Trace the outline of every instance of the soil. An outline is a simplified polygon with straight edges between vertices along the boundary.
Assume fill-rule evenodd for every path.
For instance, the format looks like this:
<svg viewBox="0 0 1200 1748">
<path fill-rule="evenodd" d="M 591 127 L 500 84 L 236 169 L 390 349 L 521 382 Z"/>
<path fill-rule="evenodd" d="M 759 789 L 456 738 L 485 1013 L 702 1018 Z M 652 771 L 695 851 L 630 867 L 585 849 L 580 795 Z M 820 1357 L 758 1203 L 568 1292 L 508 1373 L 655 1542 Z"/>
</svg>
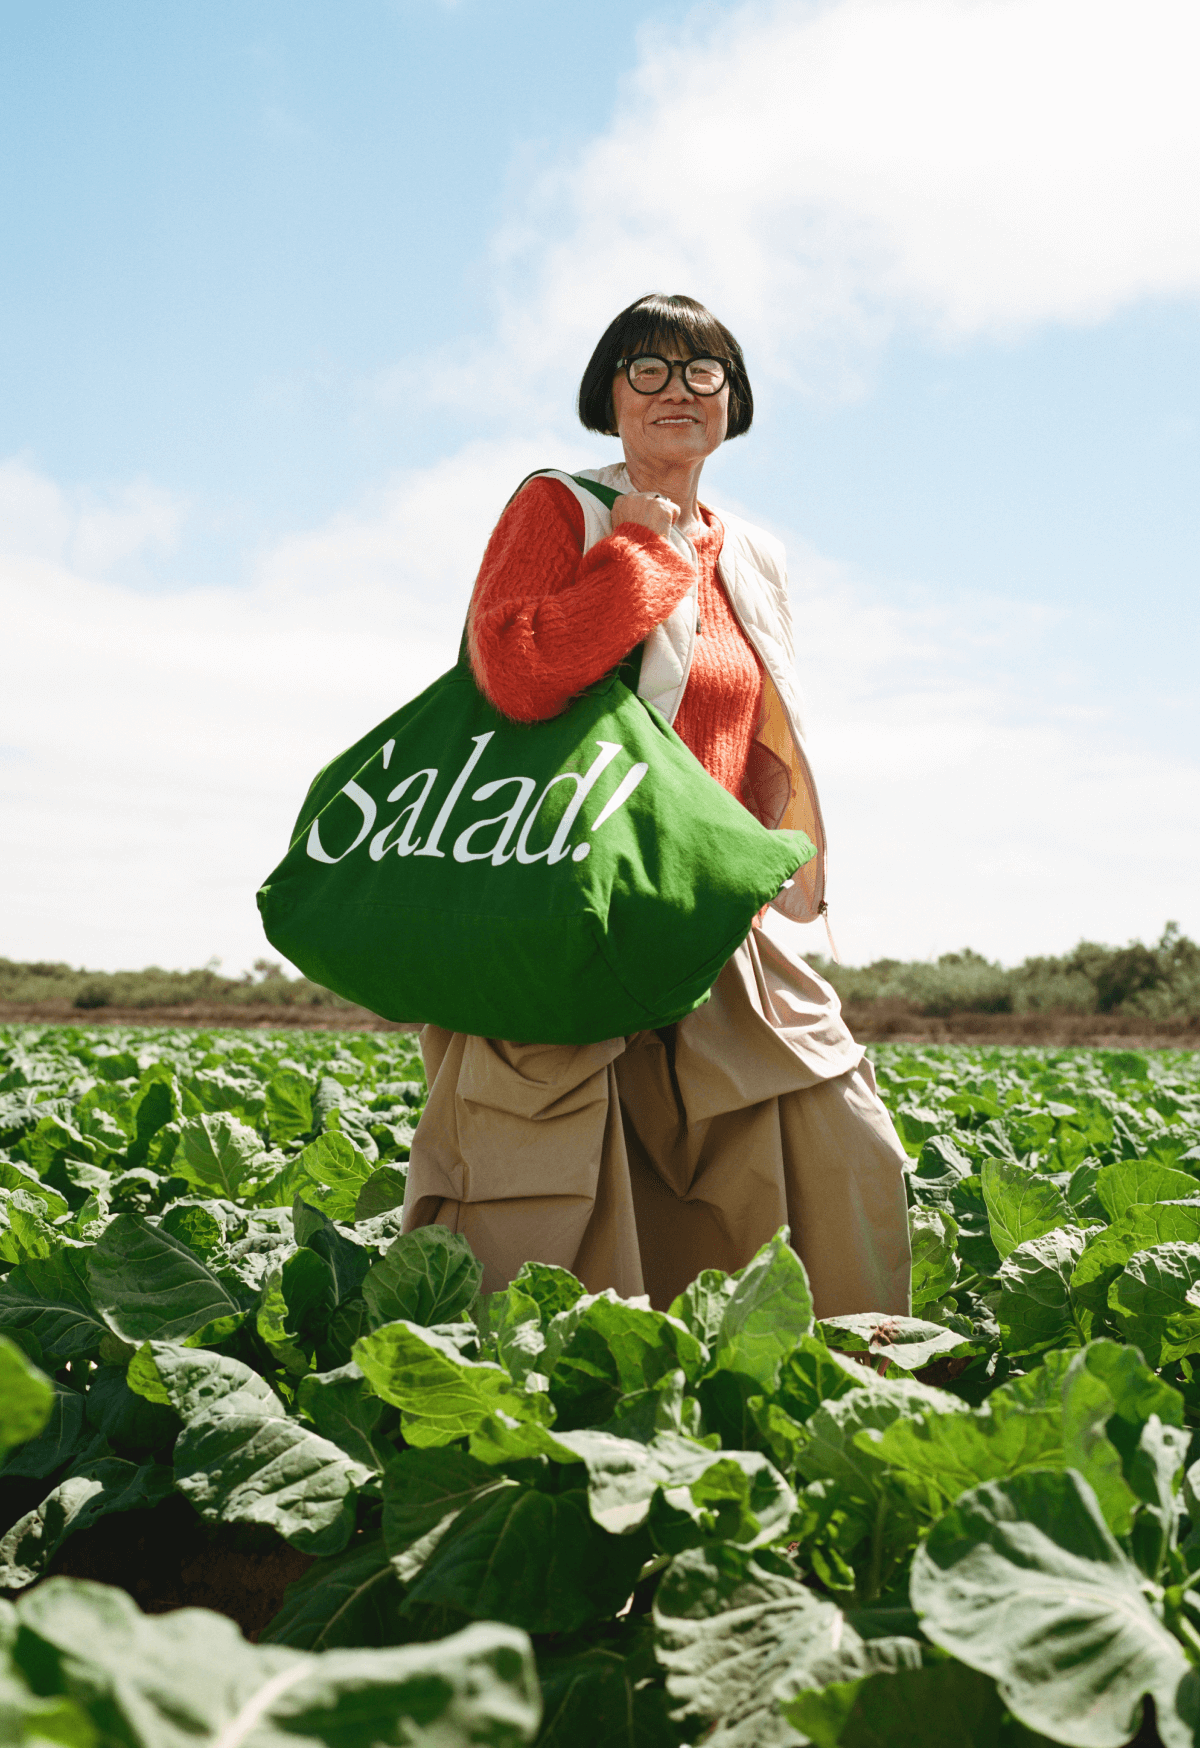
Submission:
<svg viewBox="0 0 1200 1748">
<path fill-rule="evenodd" d="M 280 1609 L 287 1586 L 301 1578 L 313 1562 L 264 1526 L 208 1526 L 183 1498 L 169 1499 L 152 1511 L 135 1511 L 106 1517 L 68 1539 L 51 1562 L 45 1575 L 94 1579 L 124 1589 L 145 1613 L 156 1614 L 183 1607 L 205 1607 L 232 1618 L 252 1642 Z"/>
<path fill-rule="evenodd" d="M 1141 1016 L 1042 1012 L 1019 1014 L 960 1013 L 942 1017 L 915 1013 L 908 1003 L 897 1001 L 846 1003 L 842 1010 L 856 1038 L 865 1043 L 882 1042 L 987 1046 L 1021 1045 L 1047 1047 L 1200 1049 L 1200 1016 L 1182 1016 L 1153 1021 Z M 419 1024 L 387 1021 L 363 1008 L 209 1002 L 150 1008 L 114 1007 L 79 1009 L 64 1001 L 25 1004 L 0 1002 L 0 1023 L 52 1023 L 87 1027 L 101 1025 L 268 1029 L 321 1029 L 416 1032 Z"/>
<path fill-rule="evenodd" d="M 1047 1047 L 1140 1048 L 1200 1050 L 1200 1016 L 1179 1016 L 1153 1021 L 1139 1015 L 1036 1012 L 1017 1014 L 958 1013 L 943 1017 L 916 1013 L 903 1001 L 844 1003 L 843 1012 L 854 1035 L 863 1042 L 903 1042 L 984 1046 L 1019 1045 Z"/>
</svg>

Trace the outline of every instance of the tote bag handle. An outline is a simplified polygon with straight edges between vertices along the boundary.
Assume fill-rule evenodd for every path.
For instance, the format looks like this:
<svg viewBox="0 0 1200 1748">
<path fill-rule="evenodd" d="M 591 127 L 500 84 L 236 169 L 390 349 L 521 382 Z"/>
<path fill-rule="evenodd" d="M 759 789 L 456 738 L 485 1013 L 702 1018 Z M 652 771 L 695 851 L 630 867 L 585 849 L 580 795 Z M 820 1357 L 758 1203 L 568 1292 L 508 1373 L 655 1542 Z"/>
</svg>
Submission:
<svg viewBox="0 0 1200 1748">
<path fill-rule="evenodd" d="M 618 677 L 636 697 L 639 684 L 644 650 L 644 644 L 637 644 L 604 678 Z M 570 475 L 574 481 L 593 495 L 610 510 L 621 494 L 612 488 L 581 475 Z M 458 657 L 458 666 L 474 677 L 469 661 L 467 628 L 464 622 Z M 510 505 L 529 480 L 557 470 L 541 469 L 528 474 L 520 483 L 508 501 Z"/>
</svg>

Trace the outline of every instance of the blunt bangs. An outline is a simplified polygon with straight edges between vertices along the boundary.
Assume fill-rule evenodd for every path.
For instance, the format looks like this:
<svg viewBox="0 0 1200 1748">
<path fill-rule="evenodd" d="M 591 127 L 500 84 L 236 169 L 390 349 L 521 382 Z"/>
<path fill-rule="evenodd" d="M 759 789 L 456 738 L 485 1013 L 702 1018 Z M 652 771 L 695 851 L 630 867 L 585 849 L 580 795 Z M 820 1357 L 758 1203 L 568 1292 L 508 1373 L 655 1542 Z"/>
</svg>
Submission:
<svg viewBox="0 0 1200 1748">
<path fill-rule="evenodd" d="M 732 333 L 702 304 L 688 296 L 651 293 L 638 299 L 615 318 L 599 341 L 584 372 L 578 395 L 578 415 L 585 428 L 606 435 L 617 435 L 612 398 L 612 384 L 619 360 L 644 352 L 676 347 L 689 356 L 714 356 L 728 362 L 729 406 L 727 440 L 745 434 L 753 419 L 753 398 L 741 348 Z"/>
</svg>

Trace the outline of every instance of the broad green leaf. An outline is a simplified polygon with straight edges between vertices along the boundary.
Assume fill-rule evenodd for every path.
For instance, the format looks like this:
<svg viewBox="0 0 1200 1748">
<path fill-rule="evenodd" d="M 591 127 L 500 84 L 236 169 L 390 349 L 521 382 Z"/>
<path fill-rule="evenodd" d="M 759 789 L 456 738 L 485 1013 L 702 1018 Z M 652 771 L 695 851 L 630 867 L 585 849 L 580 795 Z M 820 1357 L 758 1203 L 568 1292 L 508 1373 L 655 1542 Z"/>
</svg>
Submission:
<svg viewBox="0 0 1200 1748">
<path fill-rule="evenodd" d="M 1139 1728 L 1145 1694 L 1154 1696 L 1159 1734 L 1167 1748 L 1192 1748 L 1192 1723 L 1200 1683 L 1178 1644 L 1152 1611 L 1142 1591 L 1142 1576 L 1107 1529 L 1092 1489 L 1072 1470 L 1057 1474 L 1032 1474 L 982 1486 L 964 1495 L 936 1526 L 914 1559 L 910 1591 L 927 1636 L 962 1662 L 994 1678 L 1007 1705 L 1023 1724 L 1073 1748 L 1121 1748 Z"/>
<path fill-rule="evenodd" d="M 98 1368 L 90 1379 L 86 1399 L 87 1422 L 106 1438 L 119 1455 L 163 1453 L 172 1445 L 180 1427 L 180 1419 L 169 1406 L 150 1402 L 130 1388 L 126 1380 L 126 1365 L 106 1365 Z"/>
<path fill-rule="evenodd" d="M 1036 1172 L 1012 1161 L 988 1158 L 981 1165 L 982 1186 L 992 1238 L 1002 1261 L 1019 1245 L 1055 1229 L 1073 1226 L 1073 1213 L 1057 1186 Z"/>
<path fill-rule="evenodd" d="M 0 1541 L 0 1588 L 17 1590 L 34 1583 L 65 1540 L 109 1514 L 150 1509 L 172 1493 L 172 1470 L 159 1464 L 138 1465 L 112 1457 L 91 1461 L 64 1479 L 36 1508 L 17 1521 Z"/>
<path fill-rule="evenodd" d="M 451 1321 L 469 1308 L 477 1295 L 484 1271 L 465 1238 L 438 1225 L 429 1225 L 398 1237 L 371 1267 L 362 1285 L 371 1329 L 401 1319 L 424 1326 Z"/>
<path fill-rule="evenodd" d="M 66 1159 L 75 1159 L 88 1163 L 95 1163 L 96 1148 L 70 1123 L 53 1115 L 40 1118 L 35 1127 L 14 1148 L 15 1156 L 29 1163 L 40 1178 L 45 1178 L 58 1163 Z"/>
<path fill-rule="evenodd" d="M 139 1067 L 137 1055 L 133 1049 L 114 1048 L 110 1050 L 106 1048 L 97 1049 L 92 1054 L 92 1060 L 96 1071 L 108 1081 L 127 1080 L 136 1075 Z"/>
<path fill-rule="evenodd" d="M 1002 1264 L 999 1272 L 1000 1298 L 996 1313 L 1003 1347 L 1011 1354 L 1037 1353 L 1053 1347 L 1077 1344 L 1080 1338 L 1075 1324 L 1069 1284 L 1086 1242 L 1086 1234 L 1066 1227 L 1015 1246 Z"/>
<path fill-rule="evenodd" d="M 232 1068 L 221 1066 L 203 1070 L 194 1075 L 187 1087 L 195 1103 L 186 1105 L 190 1112 L 196 1106 L 204 1113 L 233 1113 L 247 1120 L 252 1127 L 256 1126 L 265 1109 L 265 1089 L 261 1081 L 239 1064 Z"/>
<path fill-rule="evenodd" d="M 14 1447 L 24 1445 L 42 1432 L 55 1407 L 56 1393 L 52 1381 L 29 1360 L 22 1348 L 4 1336 L 0 1336 L 0 1455 Z"/>
<path fill-rule="evenodd" d="M 676 1552 L 701 1540 L 729 1540 L 749 1547 L 769 1543 L 783 1533 L 796 1506 L 792 1491 L 768 1459 L 758 1451 L 715 1451 L 674 1433 L 660 1433 L 647 1444 L 595 1430 L 547 1433 L 546 1444 L 560 1462 L 566 1452 L 586 1466 L 591 1515 L 608 1532 L 622 1536 L 654 1519 L 655 1538 L 664 1551 Z"/>
<path fill-rule="evenodd" d="M 321 1135 L 307 1145 L 284 1169 L 275 1199 L 288 1202 L 298 1193 L 309 1206 L 317 1208 L 331 1220 L 351 1222 L 356 1218 L 356 1206 L 359 1195 L 372 1174 L 372 1166 L 363 1153 L 345 1134 L 329 1132 Z"/>
<path fill-rule="evenodd" d="M 1200 1242 L 1200 1200 L 1193 1203 L 1138 1204 L 1118 1215 L 1108 1229 L 1090 1236 L 1070 1281 L 1077 1322 L 1085 1339 L 1104 1333 L 1109 1318 L 1108 1289 L 1133 1254 L 1166 1243 L 1179 1242 L 1187 1244 Z"/>
<path fill-rule="evenodd" d="M 755 1451 L 714 1452 L 694 1479 L 671 1476 L 661 1485 L 652 1507 L 650 1525 L 655 1544 L 663 1552 L 674 1554 L 697 1544 L 725 1541 L 751 1548 L 777 1543 L 784 1535 L 796 1507 L 795 1494 L 765 1454 Z M 668 1445 L 677 1447 L 687 1442 L 671 1434 L 661 1434 L 650 1449 L 664 1456 Z M 588 1488 L 594 1515 L 597 1490 L 593 1484 Z"/>
<path fill-rule="evenodd" d="M 1111 1411 L 1124 1423 L 1129 1437 L 1156 1416 L 1165 1424 L 1182 1427 L 1185 1422 L 1185 1404 L 1179 1392 L 1153 1372 L 1134 1349 L 1109 1339 L 1100 1339 L 1092 1342 L 1079 1353 L 1071 1357 L 1063 1389 L 1085 1372 L 1101 1382 L 1112 1403 Z"/>
<path fill-rule="evenodd" d="M 1095 1158 L 1089 1157 L 1084 1159 L 1072 1170 L 1066 1193 L 1068 1202 L 1074 1211 L 1076 1218 L 1082 1221 L 1107 1219 L 1107 1212 L 1094 1193 L 1101 1166 Z"/>
<path fill-rule="evenodd" d="M 341 1305 L 358 1295 L 371 1262 L 370 1255 L 363 1245 L 346 1235 L 320 1210 L 310 1206 L 298 1195 L 291 1206 L 295 1240 L 298 1245 L 311 1249 L 327 1261 L 332 1271 L 337 1304 Z"/>
<path fill-rule="evenodd" d="M 224 1245 L 227 1226 L 215 1215 L 213 1203 L 194 1200 L 175 1202 L 164 1212 L 159 1222 L 159 1230 L 167 1233 L 184 1244 L 197 1255 L 206 1259 Z"/>
<path fill-rule="evenodd" d="M 326 1332 L 337 1309 L 336 1284 L 329 1261 L 306 1246 L 294 1251 L 266 1277 L 256 1314 L 256 1331 L 286 1370 L 298 1375 L 308 1373 L 314 1350 Z"/>
<path fill-rule="evenodd" d="M 451 1340 L 435 1331 L 397 1320 L 361 1338 L 354 1344 L 353 1357 L 378 1395 L 401 1409 L 401 1429 L 406 1442 L 417 1447 L 441 1446 L 467 1436 L 491 1414 L 502 1411 L 516 1420 L 545 1424 L 551 1413 L 546 1396 L 530 1394 L 519 1388 L 497 1364 L 464 1360 Z"/>
<path fill-rule="evenodd" d="M 802 1425 L 777 1403 L 760 1396 L 748 1398 L 747 1409 L 754 1432 L 748 1442 L 752 1447 L 763 1451 L 783 1476 L 791 1477 L 795 1472 L 800 1452 L 808 1440 Z"/>
<path fill-rule="evenodd" d="M 24 1191 L 43 1203 L 45 1216 L 50 1219 L 57 1219 L 68 1212 L 68 1202 L 52 1186 L 41 1181 L 32 1167 L 22 1161 L 0 1157 L 0 1188 L 12 1191 Z"/>
<path fill-rule="evenodd" d="M 776 1388 L 782 1363 L 801 1337 L 813 1334 L 814 1324 L 812 1297 L 803 1263 L 788 1242 L 789 1234 L 785 1227 L 766 1243 L 735 1278 L 736 1284 L 724 1308 L 713 1352 L 713 1366 L 749 1376 L 770 1393 Z"/>
<path fill-rule="evenodd" d="M 922 1307 L 938 1301 L 950 1290 L 958 1276 L 958 1265 L 955 1250 L 958 1230 L 956 1222 L 947 1211 L 913 1207 L 909 1213 L 910 1239 L 912 1255 L 912 1310 L 918 1315 Z"/>
<path fill-rule="evenodd" d="M 267 1382 L 234 1357 L 165 1342 L 151 1341 L 142 1345 L 129 1361 L 126 1377 L 130 1389 L 152 1403 L 168 1406 L 184 1420 L 190 1420 L 228 1397 L 248 1392 L 258 1401 L 275 1404 L 277 1413 L 285 1412 Z"/>
<path fill-rule="evenodd" d="M 475 1313 L 482 1337 L 494 1345 L 497 1356 L 514 1380 L 523 1384 L 530 1373 L 541 1366 L 546 1343 L 538 1303 L 514 1282 L 507 1288 L 487 1296 L 479 1301 Z"/>
<path fill-rule="evenodd" d="M 886 1428 L 864 1427 L 853 1439 L 858 1450 L 881 1466 L 880 1488 L 900 1487 L 911 1505 L 927 1520 L 940 1515 L 962 1492 L 984 1480 L 999 1479 L 1032 1470 L 1061 1468 L 1063 1461 L 1061 1413 L 1057 1400 L 1040 1409 L 1026 1405 L 1014 1392 L 1000 1388 L 975 1412 L 929 1412 L 896 1420 Z"/>
<path fill-rule="evenodd" d="M 444 1449 L 409 1449 L 399 1452 L 388 1466 L 383 1484 L 383 1535 L 387 1554 L 401 1581 L 407 1584 L 417 1575 L 463 1509 L 486 1494 L 516 1484 L 477 1458 L 454 1448 Z"/>
<path fill-rule="evenodd" d="M 862 1368 L 836 1351 L 830 1349 L 819 1335 L 802 1337 L 782 1366 L 777 1395 L 778 1402 L 799 1423 L 805 1423 L 824 1400 L 834 1400 L 864 1385 Z"/>
<path fill-rule="evenodd" d="M 687 1379 L 679 1368 L 658 1380 L 654 1386 L 622 1397 L 616 1416 L 599 1429 L 646 1444 L 662 1432 L 675 1432 L 709 1448 L 720 1448 L 724 1441 L 710 1429 L 706 1434 L 702 1430 L 702 1416 L 699 1400 L 688 1393 Z M 745 1441 L 734 1441 L 726 1448 L 742 1448 Z M 733 1378 L 734 1374 L 720 1374 L 726 1378 Z M 748 1448 L 757 1448 L 752 1441 Z"/>
<path fill-rule="evenodd" d="M 935 1661 L 918 1668 L 909 1666 L 799 1692 L 780 1701 L 782 1713 L 815 1748 L 1011 1748 L 1017 1748 L 1006 1725 L 1006 1709 L 991 1679 L 958 1663 Z"/>
<path fill-rule="evenodd" d="M 737 1278 L 720 1270 L 711 1269 L 702 1271 L 670 1306 L 670 1314 L 681 1322 L 711 1351 L 715 1349 L 725 1312 L 738 1284 Z"/>
<path fill-rule="evenodd" d="M 706 1748 L 791 1748 L 804 1742 L 780 1712 L 777 1695 L 865 1675 L 875 1669 L 914 1666 L 920 1663 L 920 1648 L 912 1639 L 862 1640 L 840 1609 L 802 1584 L 780 1557 L 765 1551 L 755 1556 L 727 1544 L 692 1549 L 675 1558 L 656 1590 L 653 1612 L 656 1656 L 667 1671 L 667 1686 L 692 1741 L 703 1740 Z"/>
<path fill-rule="evenodd" d="M 400 1613 L 404 1592 L 379 1533 L 355 1538 L 339 1555 L 319 1561 L 299 1581 L 289 1587 L 282 1607 L 260 1634 L 258 1643 L 284 1645 L 307 1651 L 321 1651 L 338 1647 L 375 1647 L 395 1644 L 409 1637 Z"/>
<path fill-rule="evenodd" d="M 1095 1340 L 1074 1357 L 1064 1379 L 1062 1421 L 1065 1466 L 1076 1469 L 1092 1488 L 1110 1530 L 1122 1538 L 1130 1533 L 1142 1488 L 1143 1475 L 1138 1460 L 1141 1437 L 1148 1422 L 1180 1426 L 1183 1413 L 1182 1398 L 1145 1366 L 1136 1350 L 1107 1340 Z"/>
<path fill-rule="evenodd" d="M 1200 1351 L 1200 1243 L 1166 1243 L 1135 1253 L 1107 1290 L 1110 1317 L 1124 1339 L 1138 1348 L 1153 1368 Z"/>
<path fill-rule="evenodd" d="M 1129 1542 L 1135 1561 L 1150 1580 L 1157 1582 L 1163 1578 L 1168 1553 L 1177 1546 L 1180 1523 L 1187 1509 L 1179 1491 L 1191 1439 L 1191 1430 L 1164 1425 L 1153 1416 L 1143 1429 L 1135 1451 L 1125 1454 L 1126 1477 L 1142 1502 L 1135 1515 Z"/>
<path fill-rule="evenodd" d="M 655 1661 L 649 1623 L 636 1616 L 602 1641 L 539 1657 L 539 1672 L 545 1711 L 537 1748 L 579 1748 L 588 1741 L 602 1742 L 605 1748 L 677 1748 L 680 1733 L 670 1719 L 671 1703 L 662 1685 L 662 1673 Z"/>
<path fill-rule="evenodd" d="M 830 1480 L 849 1495 L 872 1501 L 878 1493 L 883 1465 L 857 1435 L 869 1429 L 882 1433 L 895 1422 L 933 1414 L 968 1415 L 968 1405 L 947 1393 L 914 1381 L 881 1379 L 821 1404 L 807 1422 L 811 1440 L 799 1456 L 798 1471 L 807 1481 Z"/>
<path fill-rule="evenodd" d="M 37 1262 L 47 1262 L 57 1257 L 67 1246 L 64 1234 L 48 1222 L 46 1204 L 27 1192 L 20 1190 L 8 1197 L 5 1210 L 8 1219 L 12 1240 L 16 1247 L 16 1260 L 25 1265 Z"/>
<path fill-rule="evenodd" d="M 287 1416 L 284 1406 L 260 1376 L 231 1358 L 156 1341 L 141 1350 L 130 1368 L 129 1385 L 146 1395 L 157 1381 L 185 1423 L 174 1449 L 175 1485 L 207 1521 L 265 1523 L 301 1551 L 319 1555 L 339 1552 L 354 1529 L 355 1490 L 371 1477 L 372 1469 L 348 1457 L 341 1448 Z"/>
<path fill-rule="evenodd" d="M 354 1143 L 373 1165 L 378 1159 L 378 1147 L 370 1131 L 371 1113 L 333 1076 L 324 1076 L 319 1080 L 313 1101 L 314 1125 L 318 1132 L 342 1134 Z"/>
<path fill-rule="evenodd" d="M 5 1666 L 0 1671 L 0 1713 L 5 1731 L 5 1742 L 17 1748 L 77 1748 L 95 1748 L 96 1732 L 84 1711 L 72 1700 L 64 1696 L 44 1698 L 23 1681 L 9 1660 L 5 1658 Z M 10 1636 L 16 1632 L 15 1612 L 6 1630 Z M 2 1612 L 11 1609 L 11 1605 L 4 1605 Z"/>
<path fill-rule="evenodd" d="M 310 1373 L 301 1379 L 297 1388 L 296 1405 L 312 1423 L 316 1431 L 366 1467 L 378 1470 L 384 1466 L 381 1451 L 372 1439 L 383 1412 L 383 1403 L 370 1392 L 360 1369 L 352 1362 L 337 1369 L 321 1373 Z M 382 1451 L 389 1448 L 385 1441 Z"/>
<path fill-rule="evenodd" d="M 155 1137 L 180 1115 L 180 1098 L 174 1075 L 166 1064 L 155 1064 L 143 1072 L 138 1092 L 131 1101 L 134 1135 L 127 1150 L 127 1160 L 130 1165 L 142 1164 L 149 1157 Z"/>
<path fill-rule="evenodd" d="M 1095 1193 L 1110 1219 L 1115 1219 L 1133 1205 L 1186 1200 L 1196 1197 L 1200 1187 L 1195 1178 L 1151 1159 L 1141 1158 L 1121 1161 L 1100 1168 L 1095 1181 Z"/>
<path fill-rule="evenodd" d="M 431 1605 L 459 1609 L 481 1619 L 502 1620 L 531 1632 L 568 1632 L 616 1613 L 631 1593 L 648 1550 L 641 1537 L 612 1537 L 593 1521 L 583 1487 L 552 1492 L 507 1480 L 466 1504 L 453 1520 L 409 1588 L 406 1607 Z"/>
<path fill-rule="evenodd" d="M 916 1105 L 892 1110 L 893 1122 L 906 1152 L 914 1159 L 920 1155 L 925 1145 L 933 1136 L 953 1127 L 953 1119 L 951 1113 L 922 1108 Z"/>
<path fill-rule="evenodd" d="M 539 1370 L 549 1374 L 551 1394 L 560 1425 L 578 1427 L 600 1425 L 612 1417 L 622 1397 L 654 1386 L 665 1374 L 681 1368 L 689 1379 L 697 1378 L 704 1365 L 704 1351 L 692 1333 L 668 1315 L 622 1300 L 612 1290 L 580 1298 L 570 1309 L 560 1313 L 550 1321 L 545 1352 Z"/>
<path fill-rule="evenodd" d="M 256 1332 L 280 1367 L 294 1377 L 301 1377 L 310 1369 L 312 1354 L 295 1338 L 296 1332 L 291 1325 L 288 1303 L 283 1284 L 283 1267 L 277 1266 L 270 1271 L 261 1289 L 255 1316 Z M 309 1251 L 304 1250 L 294 1253 L 311 1258 L 310 1266 L 324 1272 L 328 1280 L 328 1271 L 322 1260 Z"/>
<path fill-rule="evenodd" d="M 966 1178 L 973 1174 L 974 1168 L 971 1158 L 956 1144 L 953 1134 L 938 1134 L 928 1139 L 920 1149 L 916 1173 L 919 1178 L 934 1180 L 948 1176 L 952 1178 Z"/>
<path fill-rule="evenodd" d="M 53 1579 L 17 1604 L 16 1666 L 26 1659 L 42 1692 L 75 1693 L 98 1725 L 96 1741 L 160 1748 L 274 1748 L 288 1742 L 319 1748 L 389 1748 L 420 1744 L 487 1744 L 489 1748 L 525 1748 L 535 1740 L 541 1711 L 532 1650 L 525 1635 L 501 1624 L 476 1624 L 440 1642 L 374 1649 L 339 1648 L 311 1654 L 279 1644 L 250 1645 L 231 1619 L 195 1608 L 154 1616 L 141 1615 L 132 1599 L 118 1589 L 79 1580 Z"/>
<path fill-rule="evenodd" d="M 355 1223 L 366 1221 L 395 1208 L 402 1208 L 407 1182 L 407 1169 L 404 1165 L 386 1164 L 374 1168 L 360 1189 L 355 1203 L 354 1218 Z"/>
<path fill-rule="evenodd" d="M 30 1259 L 0 1279 L 0 1331 L 29 1331 L 37 1340 L 44 1355 L 59 1365 L 95 1354 L 109 1330 L 91 1300 L 86 1269 L 88 1248 L 64 1247 L 47 1259 Z"/>
<path fill-rule="evenodd" d="M 556 1315 L 571 1309 L 586 1293 L 581 1281 L 566 1268 L 535 1262 L 525 1262 L 514 1278 L 513 1285 L 537 1304 L 545 1332 Z"/>
<path fill-rule="evenodd" d="M 298 1069 L 280 1068 L 271 1078 L 267 1085 L 265 1095 L 265 1109 L 272 1145 L 281 1146 L 310 1131 L 313 1125 L 312 1085 Z"/>
<path fill-rule="evenodd" d="M 228 1333 L 245 1319 L 246 1308 L 188 1247 L 137 1215 L 119 1215 L 107 1227 L 88 1258 L 88 1276 L 93 1300 L 110 1329 L 128 1343 L 138 1344 L 146 1340 L 181 1341 L 210 1332 Z"/>
<path fill-rule="evenodd" d="M 351 1362 L 354 1343 L 367 1332 L 366 1306 L 361 1297 L 354 1297 L 339 1306 L 331 1318 L 324 1338 L 318 1342 L 314 1359 L 319 1370 L 331 1371 Z"/>
<path fill-rule="evenodd" d="M 179 1146 L 172 1160 L 172 1170 L 203 1193 L 237 1200 L 244 1188 L 260 1175 L 265 1153 L 263 1143 L 256 1131 L 225 1111 L 215 1114 L 201 1113 L 190 1118 L 182 1127 Z"/>
<path fill-rule="evenodd" d="M 10 1450 L 0 1469 L 5 1478 L 45 1479 L 79 1457 L 94 1439 L 95 1434 L 86 1427 L 86 1400 L 79 1391 L 55 1380 L 47 1380 L 50 1396 L 47 1413 L 40 1429 L 18 1448 Z M 22 1390 L 19 1380 L 15 1400 L 21 1401 Z"/>
</svg>

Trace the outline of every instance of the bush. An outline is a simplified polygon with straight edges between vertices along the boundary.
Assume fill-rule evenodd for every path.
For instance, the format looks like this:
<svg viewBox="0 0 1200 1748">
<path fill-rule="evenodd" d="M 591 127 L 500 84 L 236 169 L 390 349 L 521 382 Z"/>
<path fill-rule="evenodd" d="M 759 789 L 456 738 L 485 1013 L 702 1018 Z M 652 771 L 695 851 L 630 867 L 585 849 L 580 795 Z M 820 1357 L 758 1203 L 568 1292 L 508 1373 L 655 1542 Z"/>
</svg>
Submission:
<svg viewBox="0 0 1200 1748">
<path fill-rule="evenodd" d="M 1158 1018 L 1200 1015 L 1200 947 L 1181 933 L 1176 923 L 1168 923 L 1157 945 L 1149 948 L 1137 940 L 1120 949 L 1082 940 L 1066 957 L 1033 957 L 1008 970 L 970 949 L 942 955 L 935 963 L 881 959 L 864 968 L 835 965 L 818 957 L 812 962 L 845 1002 L 897 1001 L 913 1012 L 939 1017 L 961 1012 L 998 1013 L 1041 1011 L 1084 1013 L 1136 1013 Z"/>
<path fill-rule="evenodd" d="M 100 972 L 51 962 L 17 962 L 0 957 L 0 1002 L 30 1004 L 65 1001 L 80 1009 L 115 1008 L 169 1008 L 197 1003 L 293 1005 L 350 1008 L 353 1004 L 305 978 L 286 975 L 281 964 L 260 959 L 252 971 L 236 978 L 221 975 L 215 963 L 191 971 L 173 971 L 154 966 L 137 971 Z"/>
<path fill-rule="evenodd" d="M 100 977 L 89 979 L 76 990 L 72 1004 L 78 1009 L 96 1009 L 110 1005 L 113 1000 L 113 983 L 111 979 Z"/>
</svg>

